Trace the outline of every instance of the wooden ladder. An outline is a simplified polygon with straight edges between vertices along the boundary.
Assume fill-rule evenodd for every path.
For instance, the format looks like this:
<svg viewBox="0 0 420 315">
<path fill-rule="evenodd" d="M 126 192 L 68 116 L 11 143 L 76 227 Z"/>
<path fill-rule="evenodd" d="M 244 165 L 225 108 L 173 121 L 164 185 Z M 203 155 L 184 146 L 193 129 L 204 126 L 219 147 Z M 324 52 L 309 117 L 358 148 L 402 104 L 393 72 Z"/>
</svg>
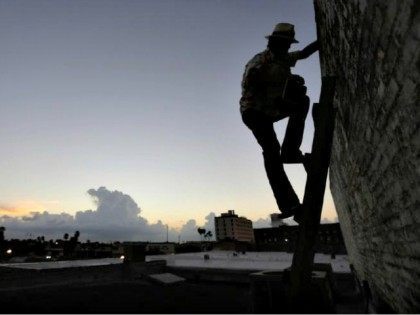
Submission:
<svg viewBox="0 0 420 315">
<path fill-rule="evenodd" d="M 303 302 L 307 289 L 311 282 L 311 278 L 314 260 L 314 248 L 321 217 L 326 182 L 330 160 L 334 127 L 335 111 L 333 103 L 336 81 L 336 77 L 323 77 L 319 103 L 314 103 L 312 112 L 315 129 L 311 157 L 307 170 L 307 178 L 303 202 L 303 211 L 296 248 L 293 256 L 293 260 L 290 275 L 290 301 L 293 309 L 299 309 L 299 305 Z"/>
</svg>

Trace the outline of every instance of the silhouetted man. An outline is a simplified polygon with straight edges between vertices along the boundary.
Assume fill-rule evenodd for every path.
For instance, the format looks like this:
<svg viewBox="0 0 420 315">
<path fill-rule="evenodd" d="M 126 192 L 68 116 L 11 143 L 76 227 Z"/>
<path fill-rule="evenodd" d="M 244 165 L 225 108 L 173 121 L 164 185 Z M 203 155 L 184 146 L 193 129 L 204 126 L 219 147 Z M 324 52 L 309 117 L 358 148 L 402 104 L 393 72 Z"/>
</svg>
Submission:
<svg viewBox="0 0 420 315">
<path fill-rule="evenodd" d="M 288 52 L 292 43 L 297 43 L 293 24 L 280 23 L 275 26 L 272 34 L 266 37 L 268 41 L 267 49 L 253 57 L 246 66 L 242 84 L 242 96 L 240 102 L 240 108 L 243 121 L 252 132 L 263 150 L 264 163 L 267 175 L 278 206 L 282 213 L 277 217 L 285 219 L 301 212 L 301 204 L 284 171 L 283 163 L 301 163 L 306 162 L 300 148 L 302 142 L 305 120 L 308 112 L 310 100 L 306 94 L 303 77 L 291 74 L 290 67 L 295 66 L 297 60 L 305 59 L 318 50 L 317 40 L 300 51 Z M 273 123 L 287 117 L 289 119 L 283 144 L 281 148 L 276 136 Z"/>
</svg>

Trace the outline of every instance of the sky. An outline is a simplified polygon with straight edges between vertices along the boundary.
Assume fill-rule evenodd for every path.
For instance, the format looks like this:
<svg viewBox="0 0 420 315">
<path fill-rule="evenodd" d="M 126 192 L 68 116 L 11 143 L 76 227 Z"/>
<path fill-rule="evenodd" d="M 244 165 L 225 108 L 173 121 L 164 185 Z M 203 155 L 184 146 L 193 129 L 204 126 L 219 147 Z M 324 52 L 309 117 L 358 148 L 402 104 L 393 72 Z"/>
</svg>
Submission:
<svg viewBox="0 0 420 315">
<path fill-rule="evenodd" d="M 291 50 L 301 49 L 317 38 L 312 0 L 238 1 L 163 0 L 145 1 L 112 0 L 56 0 L 12 1 L 0 0 L 0 38 L 3 46 L 0 52 L 0 167 L 0 215 L 5 226 L 11 220 L 30 232 L 22 217 L 33 220 L 36 215 L 44 214 L 71 224 L 82 224 L 75 214 L 90 211 L 106 221 L 119 217 L 102 215 L 103 207 L 121 211 L 112 198 L 100 199 L 99 192 L 132 200 L 139 211 L 126 211 L 124 218 L 138 219 L 148 226 L 170 227 L 174 236 L 187 226 L 206 225 L 211 216 L 233 208 L 238 214 L 264 225 L 270 213 L 278 212 L 264 169 L 261 150 L 251 133 L 242 122 L 239 112 L 240 85 L 245 63 L 266 47 L 265 35 L 270 34 L 277 22 L 289 22 L 295 24 L 297 43 Z M 319 58 L 317 53 L 299 62 L 292 72 L 304 76 L 312 103 L 318 101 L 320 88 Z M 302 198 L 306 177 L 302 165 L 284 167 L 298 195 Z M 336 220 L 336 212 L 328 187 L 322 216 L 327 222 Z M 313 133 L 312 116 L 308 115 L 302 151 L 310 152 Z M 288 119 L 276 124 L 276 131 L 281 142 Z"/>
</svg>

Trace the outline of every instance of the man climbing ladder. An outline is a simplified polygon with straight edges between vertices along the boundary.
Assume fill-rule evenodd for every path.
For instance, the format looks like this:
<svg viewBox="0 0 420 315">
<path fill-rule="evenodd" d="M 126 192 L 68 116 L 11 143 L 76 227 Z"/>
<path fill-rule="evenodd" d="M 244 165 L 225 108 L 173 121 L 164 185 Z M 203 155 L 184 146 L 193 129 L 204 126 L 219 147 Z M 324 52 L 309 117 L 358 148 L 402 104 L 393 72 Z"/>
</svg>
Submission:
<svg viewBox="0 0 420 315">
<path fill-rule="evenodd" d="M 283 167 L 283 163 L 307 163 L 309 155 L 303 155 L 299 148 L 302 142 L 305 121 L 309 108 L 310 101 L 306 93 L 306 88 L 304 84 L 304 79 L 299 76 L 291 74 L 290 67 L 294 67 L 298 60 L 305 59 L 318 50 L 317 40 L 300 51 L 289 52 L 291 44 L 299 42 L 295 39 L 294 25 L 287 23 L 278 23 L 271 35 L 265 36 L 268 40 L 267 49 L 253 57 L 246 66 L 242 84 L 242 96 L 240 102 L 240 108 L 243 122 L 253 133 L 257 141 L 262 148 L 266 173 L 281 214 L 278 216 L 282 219 L 293 216 L 299 223 L 302 206 L 295 192 L 288 179 Z M 289 116 L 287 128 L 282 147 L 280 145 L 274 130 L 274 123 Z"/>
</svg>

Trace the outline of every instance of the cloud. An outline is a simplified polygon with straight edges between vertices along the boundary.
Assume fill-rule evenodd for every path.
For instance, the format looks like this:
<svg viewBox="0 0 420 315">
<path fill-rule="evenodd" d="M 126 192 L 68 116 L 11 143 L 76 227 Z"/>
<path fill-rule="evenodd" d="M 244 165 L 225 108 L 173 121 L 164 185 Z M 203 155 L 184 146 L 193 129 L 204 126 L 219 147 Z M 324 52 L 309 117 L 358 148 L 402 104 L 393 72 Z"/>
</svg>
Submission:
<svg viewBox="0 0 420 315">
<path fill-rule="evenodd" d="M 0 224 L 6 227 L 6 236 L 9 238 L 29 238 L 43 235 L 50 238 L 53 236 L 58 237 L 58 235 L 62 236 L 66 232 L 75 227 L 74 217 L 66 213 L 56 214 L 52 214 L 46 211 L 42 212 L 31 212 L 30 215 L 15 217 L 4 215 L 0 217 Z"/>
<path fill-rule="evenodd" d="M 215 226 L 214 222 L 215 216 L 216 216 L 214 212 L 211 212 L 205 217 L 206 221 L 204 225 L 204 228 L 208 231 L 212 231 L 212 234 L 215 235 Z"/>
<path fill-rule="evenodd" d="M 98 208 L 94 211 L 90 210 L 84 211 L 78 211 L 75 216 L 77 221 L 82 224 L 87 222 L 91 223 L 99 221 L 103 224 L 116 224 L 125 225 L 130 224 L 139 219 L 140 209 L 134 200 L 130 196 L 118 191 L 108 191 L 105 187 L 101 187 L 98 189 L 89 189 L 87 193 L 92 197 Z"/>
<path fill-rule="evenodd" d="M 33 211 L 28 214 L 17 216 L 12 210 L 0 217 L 0 225 L 6 227 L 6 238 L 31 238 L 43 235 L 48 239 L 62 238 L 65 233 L 73 234 L 78 229 L 81 233 L 81 240 L 104 241 L 153 241 L 164 242 L 168 236 L 169 241 L 199 241 L 201 237 L 196 230 L 200 227 L 212 232 L 214 241 L 215 237 L 214 221 L 215 213 L 211 211 L 205 218 L 204 225 L 199 225 L 195 219 L 187 220 L 180 229 L 169 228 L 161 221 L 151 223 L 141 215 L 141 209 L 131 196 L 116 190 L 112 191 L 103 186 L 96 189 L 89 189 L 87 192 L 96 206 L 95 210 L 90 209 L 78 211 L 73 215 L 66 213 L 53 214 L 47 211 Z M 271 227 L 271 219 L 267 217 L 253 221 L 253 228 Z M 332 221 L 324 217 L 322 223 L 337 222 L 337 217 Z M 13 206 L 0 204 L 5 209 L 13 210 Z M 292 219 L 284 221 L 290 225 L 296 224 Z"/>
<path fill-rule="evenodd" d="M 19 209 L 13 206 L 6 204 L 2 204 L 4 203 L 0 204 L 0 213 L 12 213 L 12 214 L 17 212 L 18 210 L 19 212 Z"/>
<path fill-rule="evenodd" d="M 179 235 L 182 241 L 196 240 L 200 239 L 197 229 L 197 224 L 195 220 L 190 220 L 185 223 L 180 230 L 169 228 L 161 221 L 150 223 L 141 215 L 141 210 L 137 203 L 130 196 L 119 191 L 110 191 L 104 186 L 97 189 L 90 189 L 86 192 L 91 196 L 96 206 L 95 210 L 89 209 L 76 212 L 74 216 L 66 213 L 52 214 L 47 211 L 39 212 L 32 212 L 28 215 L 15 217 L 7 215 L 0 216 L 0 225 L 6 226 L 6 238 L 30 238 L 42 235 L 49 239 L 62 238 L 65 232 L 71 234 L 77 230 L 81 231 L 81 240 L 85 239 L 104 241 L 166 241 L 168 231 L 169 241 L 178 241 Z M 210 213 L 206 218 L 205 228 L 212 231 L 214 236 L 214 213 Z"/>
<path fill-rule="evenodd" d="M 213 237 L 209 239 L 215 240 L 215 229 L 214 222 L 215 214 L 216 213 L 212 212 L 205 217 L 205 224 L 202 226 L 197 225 L 196 220 L 192 219 L 186 222 L 181 228 L 179 232 L 180 234 L 181 241 L 190 240 L 198 241 L 201 240 L 201 236 L 199 235 L 197 231 L 199 227 L 202 228 L 206 229 L 206 231 L 211 231 L 213 236 Z"/>
<path fill-rule="evenodd" d="M 22 200 L 17 203 L 12 205 L 5 203 L 0 203 L 0 215 L 6 215 L 21 216 L 25 215 L 30 214 L 30 212 L 38 211 L 42 211 L 42 210 L 51 206 L 57 206 L 60 202 L 56 200 L 39 201 L 35 200 Z"/>
<path fill-rule="evenodd" d="M 338 219 L 338 217 L 333 217 L 335 218 L 331 219 L 325 217 L 321 219 L 321 224 L 335 223 L 339 222 Z"/>
<path fill-rule="evenodd" d="M 190 219 L 181 227 L 180 232 L 180 236 L 181 240 L 201 240 L 197 231 L 198 227 L 195 219 Z"/>
<path fill-rule="evenodd" d="M 264 218 L 259 218 L 258 220 L 254 221 L 253 222 L 253 228 L 271 228 L 272 226 L 271 219 L 269 215 L 268 217 Z M 297 223 L 293 220 L 292 216 L 291 218 L 284 219 L 283 222 L 287 225 L 297 225 Z"/>
<path fill-rule="evenodd" d="M 270 217 L 268 217 L 264 219 L 262 218 L 257 219 L 259 220 L 253 221 L 253 228 L 267 228 L 271 227 L 271 221 Z"/>
</svg>

